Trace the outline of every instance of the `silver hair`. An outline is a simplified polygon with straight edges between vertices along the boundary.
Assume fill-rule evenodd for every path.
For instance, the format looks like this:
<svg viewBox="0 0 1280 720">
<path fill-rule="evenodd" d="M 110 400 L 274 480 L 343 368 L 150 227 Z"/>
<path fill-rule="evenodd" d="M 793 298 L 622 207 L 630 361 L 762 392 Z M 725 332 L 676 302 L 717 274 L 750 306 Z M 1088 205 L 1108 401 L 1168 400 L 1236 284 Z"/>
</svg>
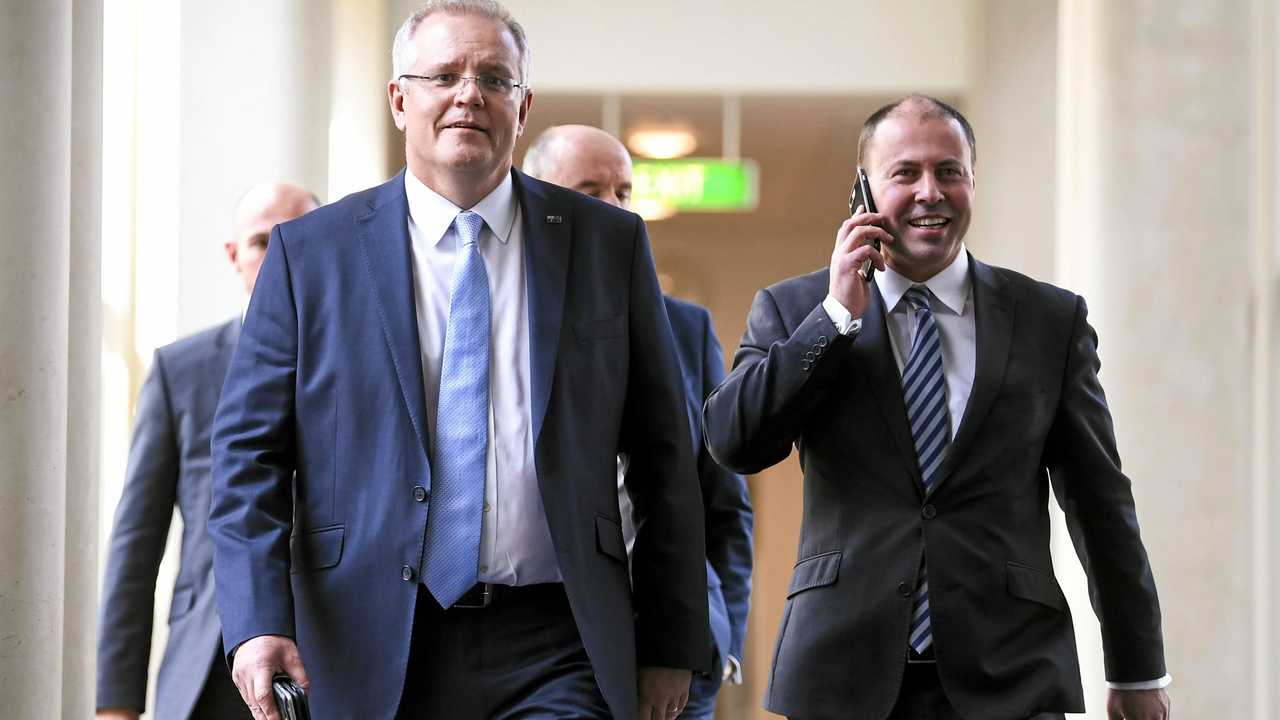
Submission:
<svg viewBox="0 0 1280 720">
<path fill-rule="evenodd" d="M 417 28 L 428 16 L 437 13 L 480 16 L 502 23 L 513 37 L 520 55 L 521 84 L 527 86 L 529 82 L 531 59 L 525 31 L 505 7 L 495 0 L 430 0 L 406 18 L 395 36 L 392 52 L 393 71 L 391 80 L 396 83 L 402 74 L 409 73 L 417 57 L 417 49 L 412 40 Z"/>
</svg>

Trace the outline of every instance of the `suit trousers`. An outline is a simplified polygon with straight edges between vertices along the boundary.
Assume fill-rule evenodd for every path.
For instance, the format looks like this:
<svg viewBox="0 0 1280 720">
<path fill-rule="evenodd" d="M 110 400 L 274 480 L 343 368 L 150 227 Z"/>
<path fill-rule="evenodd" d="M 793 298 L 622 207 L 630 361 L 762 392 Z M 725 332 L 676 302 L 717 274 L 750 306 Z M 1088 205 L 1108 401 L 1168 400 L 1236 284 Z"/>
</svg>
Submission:
<svg viewBox="0 0 1280 720">
<path fill-rule="evenodd" d="M 222 644 L 218 643 L 216 653 L 212 660 L 205 684 L 190 715 L 190 720 L 252 720 L 252 715 L 233 682 L 222 649 Z"/>
<path fill-rule="evenodd" d="M 953 707 L 944 692 L 938 675 L 936 663 L 907 663 L 896 703 L 886 720 L 965 720 Z M 1026 718 L 1026 720 L 1066 720 L 1062 713 L 1041 713 Z"/>
<path fill-rule="evenodd" d="M 459 720 L 511 720 L 553 717 L 607 720 L 610 716 L 576 626 L 562 583 L 515 587 L 499 586 L 492 602 L 484 607 L 453 607 L 444 611 L 425 587 L 419 586 L 410 652 L 398 718 L 407 719 L 447 718 Z"/>
</svg>

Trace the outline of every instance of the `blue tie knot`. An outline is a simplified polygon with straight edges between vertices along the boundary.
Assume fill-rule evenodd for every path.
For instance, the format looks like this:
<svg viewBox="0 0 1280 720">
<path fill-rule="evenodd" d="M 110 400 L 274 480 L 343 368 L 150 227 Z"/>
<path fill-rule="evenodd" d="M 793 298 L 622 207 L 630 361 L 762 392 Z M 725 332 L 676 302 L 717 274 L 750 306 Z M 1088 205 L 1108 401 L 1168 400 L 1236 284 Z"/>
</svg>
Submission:
<svg viewBox="0 0 1280 720">
<path fill-rule="evenodd" d="M 455 218 L 454 224 L 458 233 L 461 246 L 478 243 L 481 232 L 484 226 L 484 221 L 481 216 L 471 211 L 461 211 Z"/>
<path fill-rule="evenodd" d="M 919 285 L 913 285 L 905 294 L 905 298 L 915 311 L 926 310 L 931 310 L 929 299 L 929 291 L 925 286 Z"/>
</svg>

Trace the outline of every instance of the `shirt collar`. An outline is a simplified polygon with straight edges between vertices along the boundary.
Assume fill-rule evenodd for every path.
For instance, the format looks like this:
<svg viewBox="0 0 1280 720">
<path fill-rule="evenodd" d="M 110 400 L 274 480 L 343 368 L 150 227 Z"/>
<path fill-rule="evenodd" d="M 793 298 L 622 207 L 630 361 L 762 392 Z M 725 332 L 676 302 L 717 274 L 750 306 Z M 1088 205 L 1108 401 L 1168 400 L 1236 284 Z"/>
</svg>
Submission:
<svg viewBox="0 0 1280 720">
<path fill-rule="evenodd" d="M 451 226 L 457 214 L 462 210 L 419 180 L 412 172 L 405 171 L 405 186 L 410 219 L 422 233 L 422 237 L 433 244 L 439 244 Z M 516 203 L 511 175 L 508 173 L 497 187 L 470 209 L 484 219 L 486 225 L 502 244 L 508 243 L 516 218 Z"/>
<path fill-rule="evenodd" d="M 971 290 L 968 255 L 966 247 L 962 244 L 956 258 L 945 268 L 923 283 L 938 300 L 955 315 L 963 315 Z M 876 274 L 874 278 L 885 302 L 885 313 L 893 312 L 907 291 L 917 283 L 887 267 L 885 271 Z"/>
</svg>

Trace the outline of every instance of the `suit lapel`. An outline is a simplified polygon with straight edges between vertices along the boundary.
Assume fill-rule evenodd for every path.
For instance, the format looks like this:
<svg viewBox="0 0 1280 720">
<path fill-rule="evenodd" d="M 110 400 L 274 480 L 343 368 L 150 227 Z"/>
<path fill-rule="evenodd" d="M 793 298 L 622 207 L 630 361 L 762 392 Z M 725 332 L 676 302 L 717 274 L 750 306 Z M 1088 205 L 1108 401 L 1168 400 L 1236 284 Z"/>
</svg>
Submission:
<svg viewBox="0 0 1280 720">
<path fill-rule="evenodd" d="M 978 430 L 989 411 L 1002 383 L 1009 357 L 1015 300 L 1006 290 L 1004 281 L 989 267 L 970 256 L 972 288 L 976 328 L 975 378 L 963 416 L 934 488 L 935 491 L 953 473 L 971 445 Z"/>
<path fill-rule="evenodd" d="M 907 421 L 900 376 L 893 356 L 885 319 L 884 301 L 877 286 L 872 282 L 872 291 L 867 308 L 863 314 L 864 322 L 861 330 L 855 339 L 852 348 L 859 373 L 863 373 L 866 382 L 876 397 L 876 404 L 888 431 L 898 447 L 898 455 L 904 462 L 910 476 L 917 479 L 914 484 L 918 491 L 922 486 L 918 480 L 920 475 L 914 444 Z"/>
<path fill-rule="evenodd" d="M 377 307 L 378 315 L 407 412 L 424 453 L 428 457 L 428 429 L 424 398 L 421 351 L 418 336 L 413 275 L 413 262 L 407 224 L 408 210 L 403 172 L 377 189 L 371 199 L 368 211 L 355 218 L 360 247 Z"/>
<path fill-rule="evenodd" d="M 513 183 L 521 211 L 525 258 L 528 310 L 530 329 L 530 362 L 532 402 L 531 417 L 534 430 L 534 446 L 538 441 L 548 408 L 550 392 L 554 376 L 563 315 L 573 221 L 570 205 L 559 197 L 553 186 L 529 178 L 518 171 L 513 170 Z"/>
</svg>

